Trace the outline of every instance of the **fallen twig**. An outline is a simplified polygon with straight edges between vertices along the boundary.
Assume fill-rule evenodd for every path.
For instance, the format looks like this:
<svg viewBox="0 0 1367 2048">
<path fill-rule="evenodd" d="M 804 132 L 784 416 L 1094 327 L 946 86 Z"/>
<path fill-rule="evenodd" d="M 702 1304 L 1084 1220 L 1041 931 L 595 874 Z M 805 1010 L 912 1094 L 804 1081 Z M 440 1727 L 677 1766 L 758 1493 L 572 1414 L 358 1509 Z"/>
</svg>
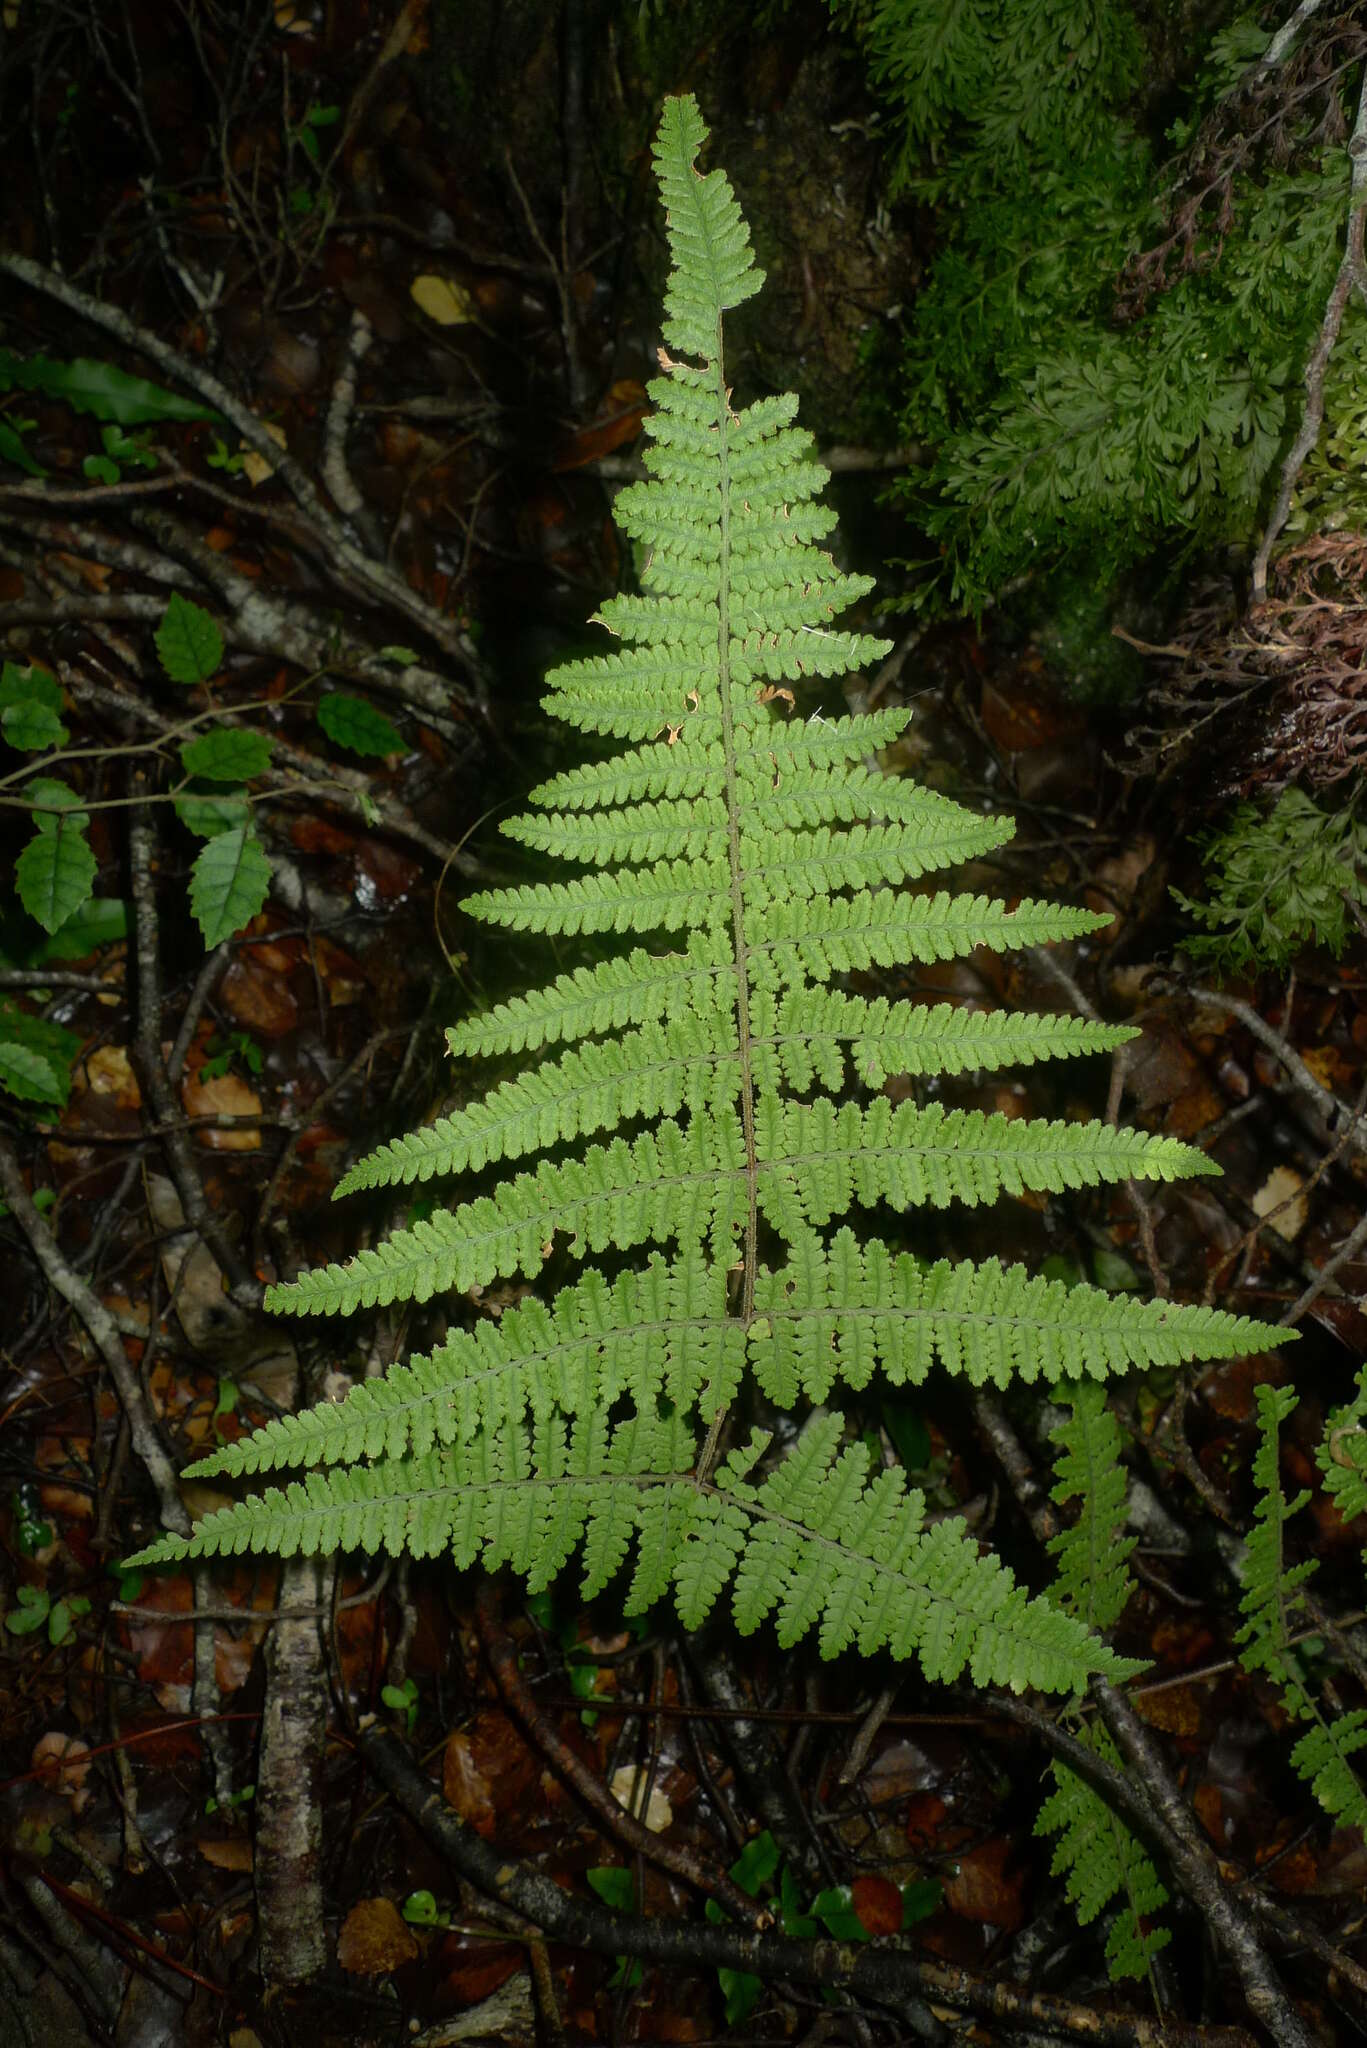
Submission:
<svg viewBox="0 0 1367 2048">
<path fill-rule="evenodd" d="M 430 1845 L 459 1876 L 560 1942 L 606 1956 L 629 1955 L 651 1963 L 689 1968 L 718 1967 L 849 1991 L 905 2010 L 909 1999 L 926 1999 L 987 2018 L 1048 2029 L 1099 2048 L 1253 2048 L 1248 2031 L 1232 2026 L 1205 2027 L 1092 2007 L 1002 1983 L 880 1943 L 805 1942 L 772 1932 L 619 1915 L 568 1893 L 552 1879 L 482 1839 L 454 1811 L 388 1728 L 373 1720 L 363 1725 L 356 1739 L 366 1765 Z M 1300 2048 L 1306 2037 L 1299 2031 L 1290 2046 Z M 940 2031 L 923 2038 L 944 2039 Z"/>
<path fill-rule="evenodd" d="M 519 1669 L 516 1645 L 500 1619 L 493 1583 L 485 1581 L 476 1595 L 475 1614 L 481 1639 L 502 1698 L 540 1751 L 569 1786 L 619 1843 L 724 1905 L 730 1913 L 754 1928 L 770 1925 L 770 1914 L 722 1871 L 709 1868 L 687 1849 L 667 1842 L 631 1814 L 561 1738 L 541 1712 Z"/>
<path fill-rule="evenodd" d="M 268 433 L 264 423 L 204 365 L 189 358 L 108 302 L 92 297 L 55 272 L 13 251 L 0 250 L 0 270 L 32 289 L 40 291 L 158 365 L 165 374 L 193 390 L 234 426 L 241 438 L 267 462 L 326 541 L 332 563 L 375 598 L 408 618 L 460 665 L 474 690 L 470 701 L 483 712 L 487 694 L 482 664 L 462 627 L 427 602 L 393 569 L 364 555 L 330 511 L 307 473 Z"/>
</svg>

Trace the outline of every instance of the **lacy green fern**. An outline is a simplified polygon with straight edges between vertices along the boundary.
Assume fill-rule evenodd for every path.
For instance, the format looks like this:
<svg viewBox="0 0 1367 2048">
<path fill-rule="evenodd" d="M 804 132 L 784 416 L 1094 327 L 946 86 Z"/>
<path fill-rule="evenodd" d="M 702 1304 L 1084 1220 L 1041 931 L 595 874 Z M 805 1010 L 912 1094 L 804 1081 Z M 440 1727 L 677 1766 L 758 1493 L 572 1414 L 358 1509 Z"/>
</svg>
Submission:
<svg viewBox="0 0 1367 2048">
<path fill-rule="evenodd" d="M 1355 929 L 1355 919 L 1367 905 L 1367 828 L 1350 809 L 1326 813 L 1303 791 L 1289 787 L 1265 816 L 1251 804 L 1238 804 L 1221 830 L 1198 841 L 1207 875 L 1208 901 L 1194 900 L 1173 889 L 1173 897 L 1200 930 L 1183 937 L 1186 951 L 1225 974 L 1236 975 L 1268 968 L 1285 973 L 1306 944 L 1320 945 L 1338 958 Z"/>
<path fill-rule="evenodd" d="M 1084 1385 L 1072 1397 L 1068 1417 L 1053 1434 L 1059 1453 L 1054 1501 L 1080 1503 L 1076 1521 L 1062 1529 L 1049 1545 L 1059 1568 L 1052 1595 L 1065 1609 L 1103 1632 L 1116 1624 L 1133 1589 L 1127 1563 L 1134 1541 L 1124 1537 L 1126 1490 L 1118 1427 L 1100 1386 Z M 1056 1788 L 1040 1810 L 1035 1833 L 1058 1836 L 1051 1868 L 1062 1875 L 1080 1922 L 1085 1925 L 1120 1901 L 1105 1942 L 1109 1972 L 1114 1980 L 1147 1975 L 1155 1954 L 1171 1939 L 1167 1930 L 1147 1923 L 1166 1904 L 1168 1896 L 1146 1851 L 1116 1814 L 1078 1774 L 1056 1760 L 1051 1765 Z M 1090 1723 L 1079 1729 L 1079 1739 L 1111 1765 L 1120 1766 L 1120 1757 L 1104 1724 Z"/>
<path fill-rule="evenodd" d="M 668 100 L 655 149 L 672 256 L 646 481 L 617 498 L 618 520 L 648 550 L 639 594 L 613 598 L 600 615 L 621 650 L 573 662 L 553 675 L 546 707 L 583 732 L 630 742 L 630 750 L 557 775 L 533 794 L 536 811 L 504 828 L 540 859 L 581 871 L 476 895 L 469 914 L 503 929 L 642 938 L 468 1021 L 450 1035 L 455 1055 L 546 1055 L 469 1107 L 382 1149 L 349 1173 L 344 1192 L 505 1166 L 504 1178 L 373 1248 L 271 1291 L 279 1314 L 332 1313 L 543 1276 L 550 1258 L 584 1271 L 545 1299 L 531 1293 L 328 1408 L 275 1422 L 192 1469 L 245 1474 L 312 1466 L 305 1478 L 205 1517 L 188 1540 L 164 1536 L 141 1560 L 353 1547 L 512 1565 L 539 1587 L 578 1554 L 588 1595 L 630 1566 L 629 1612 L 673 1594 L 686 1625 L 700 1622 L 726 1589 L 742 1630 L 772 1617 L 785 1644 L 816 1628 L 822 1649 L 915 1655 L 930 1676 L 1073 1691 L 1094 1671 L 1128 1669 L 1076 1614 L 1023 1592 L 956 1520 L 933 1522 L 899 1470 L 876 1470 L 839 1415 L 820 1409 L 782 1457 L 760 1430 L 718 1461 L 742 1400 L 823 1404 L 836 1384 L 917 1383 L 935 1364 L 979 1382 L 1100 1380 L 1135 1366 L 1258 1349 L 1267 1333 L 1233 1316 L 1059 1288 L 993 1262 L 924 1264 L 872 1231 L 873 1214 L 1214 1170 L 1188 1145 L 1102 1125 L 1020 1120 L 882 1095 L 888 1075 L 943 1075 L 1114 1047 L 1128 1031 L 1056 1016 L 987 1017 L 849 992 L 849 972 L 1075 937 L 1106 921 L 1085 911 L 906 887 L 1002 843 L 1010 827 L 878 772 L 870 761 L 906 722 L 905 711 L 828 718 L 795 706 L 796 689 L 881 656 L 886 645 L 831 623 L 871 587 L 818 548 L 834 518 L 815 498 L 826 480 L 785 396 L 734 409 L 723 359 L 723 315 L 760 289 L 745 225 L 724 175 L 695 168 L 706 133 L 691 97 Z"/>
<path fill-rule="evenodd" d="M 1262 101 L 1209 128 L 1217 100 L 1253 78 L 1268 32 L 1242 19 L 1211 32 L 1211 17 L 1095 0 L 831 0 L 865 51 L 871 80 L 892 119 L 892 185 L 939 202 L 936 251 L 909 315 L 902 368 L 901 436 L 934 452 L 929 469 L 910 473 L 899 490 L 917 534 L 913 600 L 939 608 L 983 609 L 1021 576 L 1058 583 L 1043 612 L 1080 584 L 1109 607 L 1122 577 L 1143 562 L 1146 599 L 1163 587 L 1174 559 L 1250 541 L 1303 402 L 1302 377 L 1340 257 L 1350 171 L 1346 152 L 1324 144 L 1342 119 L 1335 86 L 1313 111 L 1303 70 L 1279 101 L 1268 76 Z M 1327 418 L 1344 424 L 1334 456 L 1306 471 L 1301 512 L 1350 507 L 1361 497 L 1351 364 L 1331 371 Z M 1327 49 L 1316 67 L 1327 85 L 1335 64 Z M 1168 110 L 1156 128 L 1149 103 L 1156 93 Z M 1301 23 L 1302 48 L 1327 30 Z M 1169 258 L 1145 265 L 1143 256 L 1167 245 Z"/>
<path fill-rule="evenodd" d="M 1291 1566 L 1286 1559 L 1286 1526 L 1310 1501 L 1308 1488 L 1288 1500 L 1281 1483 L 1279 1430 L 1298 1404 L 1295 1390 L 1262 1385 L 1256 1391 L 1261 1435 L 1252 1473 L 1259 1490 L 1254 1523 L 1248 1537 L 1241 1608 L 1246 1621 L 1237 1636 L 1245 1669 L 1265 1672 L 1281 1694 L 1282 1704 L 1293 1720 L 1310 1724 L 1291 1752 L 1291 1761 L 1324 1810 L 1335 1820 L 1367 1830 L 1367 1793 L 1351 1759 L 1367 1747 L 1367 1709 L 1327 1715 L 1312 1685 L 1296 1638 L 1300 1591 L 1317 1569 L 1313 1558 Z M 1332 1487 L 1335 1469 L 1345 1482 L 1335 1487 L 1341 1508 L 1354 1513 L 1355 1495 L 1367 1506 L 1359 1447 L 1365 1391 L 1360 1389 L 1357 1403 L 1331 1418 L 1320 1460 Z M 1351 1446 L 1347 1468 L 1338 1462 L 1344 1445 Z"/>
</svg>

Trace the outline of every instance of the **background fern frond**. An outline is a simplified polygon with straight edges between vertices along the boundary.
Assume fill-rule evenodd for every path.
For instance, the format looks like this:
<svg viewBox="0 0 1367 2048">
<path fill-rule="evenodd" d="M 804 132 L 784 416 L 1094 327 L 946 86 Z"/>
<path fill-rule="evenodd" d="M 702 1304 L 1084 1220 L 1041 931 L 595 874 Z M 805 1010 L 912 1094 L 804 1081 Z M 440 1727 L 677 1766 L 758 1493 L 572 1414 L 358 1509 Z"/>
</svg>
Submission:
<svg viewBox="0 0 1367 2048">
<path fill-rule="evenodd" d="M 1296 1641 L 1300 1591 L 1317 1569 L 1313 1558 L 1291 1565 L 1285 1552 L 1288 1522 L 1310 1501 L 1308 1488 L 1288 1499 L 1282 1487 L 1280 1468 L 1280 1428 L 1298 1405 L 1294 1387 L 1275 1388 L 1264 1383 L 1255 1388 L 1261 1436 L 1252 1471 L 1259 1490 L 1254 1522 L 1247 1539 L 1241 1609 L 1246 1619 L 1236 1637 L 1245 1669 L 1264 1672 L 1280 1692 L 1285 1711 L 1295 1720 L 1314 1723 L 1292 1749 L 1292 1762 L 1330 1817 L 1367 1830 L 1367 1790 L 1350 1763 L 1353 1756 L 1367 1745 L 1367 1712 L 1326 1715 L 1310 1679 L 1303 1654 Z"/>
<path fill-rule="evenodd" d="M 1095 1630 L 1109 1630 L 1119 1621 L 1133 1588 L 1127 1562 L 1135 1543 L 1125 1535 L 1126 1487 L 1119 1428 L 1100 1387 L 1084 1383 L 1070 1392 L 1066 1416 L 1052 1434 L 1058 1453 L 1052 1498 L 1063 1507 L 1077 1502 L 1077 1513 L 1048 1544 L 1058 1569 L 1050 1597 Z M 1154 1957 L 1171 1939 L 1168 1929 L 1148 1924 L 1169 1898 L 1148 1853 L 1117 1814 L 1084 1779 L 1056 1758 L 1051 1765 L 1056 1788 L 1037 1815 L 1036 1834 L 1058 1836 L 1050 1869 L 1065 1877 L 1068 1894 L 1083 1925 L 1115 1907 L 1105 1949 L 1112 1980 L 1148 1975 Z M 1078 1729 L 1078 1739 L 1114 1767 L 1122 1761 L 1104 1724 L 1088 1723 Z"/>
<path fill-rule="evenodd" d="M 1120 1431 L 1100 1386 L 1081 1384 L 1070 1394 L 1068 1418 L 1053 1432 L 1058 1454 L 1052 1499 L 1061 1504 L 1079 1502 L 1076 1519 L 1066 1524 L 1048 1545 L 1058 1567 L 1053 1594 L 1068 1609 L 1099 1630 L 1111 1629 L 1121 1616 L 1133 1586 L 1127 1564 L 1135 1542 L 1123 1534 L 1126 1509 L 1126 1481 L 1120 1458 Z"/>
</svg>

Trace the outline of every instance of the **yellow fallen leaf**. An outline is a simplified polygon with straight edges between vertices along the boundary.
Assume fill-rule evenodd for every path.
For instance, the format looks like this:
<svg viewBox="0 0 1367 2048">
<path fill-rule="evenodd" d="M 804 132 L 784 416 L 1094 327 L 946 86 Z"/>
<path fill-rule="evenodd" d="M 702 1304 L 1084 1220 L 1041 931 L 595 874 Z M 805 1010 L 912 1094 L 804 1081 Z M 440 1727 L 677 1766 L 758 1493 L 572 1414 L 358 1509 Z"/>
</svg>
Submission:
<svg viewBox="0 0 1367 2048">
<path fill-rule="evenodd" d="M 73 1088 L 77 1091 L 88 1089 L 94 1094 L 113 1097 L 118 1107 L 132 1109 L 141 1105 L 140 1089 L 131 1065 L 127 1048 L 115 1045 L 106 1045 L 95 1049 L 77 1064 L 73 1072 Z"/>
<path fill-rule="evenodd" d="M 246 1082 L 230 1072 L 204 1080 L 197 1074 L 187 1074 L 182 1087 L 182 1098 L 187 1114 L 193 1117 L 222 1115 L 255 1117 L 262 1113 L 262 1099 Z M 260 1149 L 261 1131 L 255 1128 L 217 1128 L 209 1126 L 197 1131 L 198 1142 L 212 1149 L 227 1151 L 243 1151 Z"/>
<path fill-rule="evenodd" d="M 82 1740 L 59 1731 L 50 1731 L 39 1738 L 31 1754 L 30 1766 L 41 1782 L 70 1800 L 74 1812 L 79 1813 L 88 1805 L 91 1795 L 84 1784 L 91 1768 L 88 1747 Z"/>
<path fill-rule="evenodd" d="M 435 274 L 427 273 L 415 278 L 410 288 L 410 295 L 419 308 L 439 325 L 446 326 L 471 323 L 475 317 L 473 302 L 462 286 Z"/>
<path fill-rule="evenodd" d="M 242 472 L 255 489 L 275 474 L 274 469 L 264 456 L 252 448 L 244 452 L 242 458 Z M 288 445 L 286 434 L 278 424 L 269 421 L 263 423 L 265 433 L 283 449 L 287 449 Z"/>
<path fill-rule="evenodd" d="M 1283 1238 L 1294 1241 L 1306 1225 L 1308 1213 L 1307 1203 L 1303 1192 L 1304 1182 L 1302 1177 L 1293 1167 L 1284 1164 L 1276 1167 L 1251 1197 L 1251 1206 L 1259 1218 L 1272 1220 Z"/>
<path fill-rule="evenodd" d="M 657 1785 L 652 1785 L 644 1812 L 638 1810 L 639 1797 L 644 1788 L 644 1773 L 632 1765 L 624 1765 L 615 1772 L 610 1785 L 612 1795 L 652 1832 L 662 1832 L 672 1824 L 673 1810 L 669 1800 Z"/>
</svg>

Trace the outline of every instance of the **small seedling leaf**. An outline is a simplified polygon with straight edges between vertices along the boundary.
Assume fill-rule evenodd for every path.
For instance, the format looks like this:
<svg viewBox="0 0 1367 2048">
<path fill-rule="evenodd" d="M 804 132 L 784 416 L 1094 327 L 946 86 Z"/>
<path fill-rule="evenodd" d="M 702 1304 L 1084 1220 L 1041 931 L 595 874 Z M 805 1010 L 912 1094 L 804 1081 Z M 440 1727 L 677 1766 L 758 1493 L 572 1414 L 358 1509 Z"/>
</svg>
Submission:
<svg viewBox="0 0 1367 2048">
<path fill-rule="evenodd" d="M 771 1832 L 766 1829 L 749 1842 L 731 1868 L 730 1875 L 742 1891 L 752 1897 L 757 1897 L 763 1887 L 773 1879 L 780 1860 L 780 1850 Z"/>
<path fill-rule="evenodd" d="M 47 1622 L 50 1606 L 49 1595 L 40 1588 L 21 1584 L 17 1590 L 18 1605 L 5 1615 L 5 1626 L 8 1632 L 15 1635 L 25 1635 L 35 1632 Z"/>
<path fill-rule="evenodd" d="M 586 1881 L 601 1900 L 614 1911 L 624 1914 L 635 1912 L 635 1884 L 632 1872 L 622 1865 L 588 1868 L 585 1873 Z"/>
</svg>

